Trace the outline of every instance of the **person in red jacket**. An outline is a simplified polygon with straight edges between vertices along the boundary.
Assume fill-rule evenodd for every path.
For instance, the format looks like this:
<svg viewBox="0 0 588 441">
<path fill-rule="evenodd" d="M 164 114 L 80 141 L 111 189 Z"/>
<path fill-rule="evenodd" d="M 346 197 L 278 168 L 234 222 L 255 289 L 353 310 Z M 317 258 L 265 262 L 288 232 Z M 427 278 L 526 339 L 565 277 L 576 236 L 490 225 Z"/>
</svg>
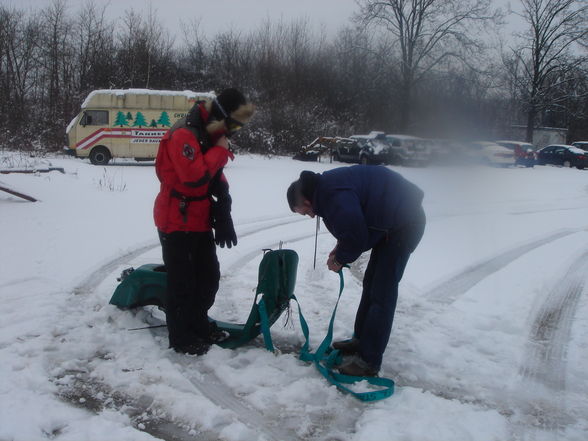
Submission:
<svg viewBox="0 0 588 441">
<path fill-rule="evenodd" d="M 230 88 L 223 91 L 211 102 L 199 102 L 165 134 L 160 143 L 155 166 L 157 176 L 161 184 L 154 206 L 154 218 L 162 247 L 163 259 L 167 274 L 166 318 L 169 335 L 169 346 L 178 352 L 200 355 L 205 353 L 213 343 L 223 336 L 208 319 L 208 311 L 214 302 L 219 283 L 220 273 L 215 244 L 230 248 L 238 243 L 231 216 L 231 199 L 228 182 L 223 173 L 223 168 L 229 160 L 235 159 L 229 148 L 228 138 L 247 123 L 255 110 L 238 89 Z"/>
</svg>

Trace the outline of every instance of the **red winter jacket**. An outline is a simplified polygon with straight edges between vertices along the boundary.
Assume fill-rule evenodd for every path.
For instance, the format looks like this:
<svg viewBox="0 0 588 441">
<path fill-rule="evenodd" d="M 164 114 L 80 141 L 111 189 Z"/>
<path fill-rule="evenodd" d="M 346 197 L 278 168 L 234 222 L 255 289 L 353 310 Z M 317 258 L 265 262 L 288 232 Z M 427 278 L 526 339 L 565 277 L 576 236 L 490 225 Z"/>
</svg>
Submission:
<svg viewBox="0 0 588 441">
<path fill-rule="evenodd" d="M 163 232 L 185 231 L 202 232 L 211 230 L 209 186 L 211 180 L 226 164 L 229 158 L 234 159 L 233 154 L 223 147 L 217 145 L 210 148 L 203 154 L 200 142 L 192 131 L 185 127 L 171 128 L 161 139 L 155 166 L 157 176 L 161 184 L 159 193 L 155 200 L 154 217 L 156 227 Z M 208 114 L 204 106 L 200 104 L 200 116 L 203 122 L 208 120 Z M 180 205 L 182 196 L 185 197 L 186 209 L 182 213 Z M 220 179 L 227 181 L 223 174 Z"/>
</svg>

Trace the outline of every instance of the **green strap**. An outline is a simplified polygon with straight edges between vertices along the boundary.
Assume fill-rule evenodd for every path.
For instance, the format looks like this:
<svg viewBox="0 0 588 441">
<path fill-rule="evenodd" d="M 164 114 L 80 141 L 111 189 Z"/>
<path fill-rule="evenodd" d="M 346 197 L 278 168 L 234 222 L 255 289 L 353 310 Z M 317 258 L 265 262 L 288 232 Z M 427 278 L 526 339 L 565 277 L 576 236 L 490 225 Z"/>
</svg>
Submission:
<svg viewBox="0 0 588 441">
<path fill-rule="evenodd" d="M 309 327 L 302 313 L 300 305 L 295 296 L 291 296 L 298 304 L 300 322 L 303 333 L 305 337 L 305 342 L 300 352 L 300 357 L 303 361 L 312 362 L 323 376 L 332 384 L 342 391 L 350 394 L 356 398 L 366 402 L 381 400 L 391 396 L 394 392 L 394 381 L 388 378 L 374 377 L 365 377 L 351 376 L 340 374 L 333 372 L 333 367 L 340 363 L 341 358 L 339 351 L 331 349 L 333 326 L 339 301 L 344 287 L 344 282 L 342 270 L 338 271 L 340 278 L 340 286 L 338 298 L 330 320 L 327 334 L 314 354 L 309 351 Z M 364 392 L 355 392 L 343 384 L 352 384 L 359 381 L 366 381 L 372 385 L 381 387 L 383 388 L 376 391 Z"/>
<path fill-rule="evenodd" d="M 266 348 L 269 351 L 274 352 L 274 348 L 271 336 L 269 321 L 267 313 L 267 308 L 262 297 L 258 304 L 258 310 L 260 318 L 260 326 Z"/>
</svg>

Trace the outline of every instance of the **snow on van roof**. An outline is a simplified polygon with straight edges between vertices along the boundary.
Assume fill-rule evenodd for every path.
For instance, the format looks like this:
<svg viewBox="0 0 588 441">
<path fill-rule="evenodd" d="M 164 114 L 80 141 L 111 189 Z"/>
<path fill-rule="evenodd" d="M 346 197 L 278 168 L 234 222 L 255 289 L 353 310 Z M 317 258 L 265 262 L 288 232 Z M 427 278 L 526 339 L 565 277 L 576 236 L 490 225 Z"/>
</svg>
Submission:
<svg viewBox="0 0 588 441">
<path fill-rule="evenodd" d="M 189 90 L 180 91 L 162 90 L 140 89 L 99 89 L 91 92 L 84 101 L 81 107 L 84 108 L 89 104 L 92 98 L 96 95 L 102 94 L 122 96 L 130 94 L 149 95 L 184 96 L 189 99 L 193 99 L 199 97 L 204 97 L 212 99 L 216 96 L 214 92 L 196 92 Z"/>
</svg>

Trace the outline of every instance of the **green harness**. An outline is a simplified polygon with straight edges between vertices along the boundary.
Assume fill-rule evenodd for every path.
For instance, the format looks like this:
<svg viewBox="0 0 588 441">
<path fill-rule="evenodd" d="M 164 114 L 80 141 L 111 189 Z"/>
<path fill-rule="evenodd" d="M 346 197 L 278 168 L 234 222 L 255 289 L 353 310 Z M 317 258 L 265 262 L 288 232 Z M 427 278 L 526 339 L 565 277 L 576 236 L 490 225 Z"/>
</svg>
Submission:
<svg viewBox="0 0 588 441">
<path fill-rule="evenodd" d="M 333 326 L 339 301 L 344 288 L 343 273 L 339 271 L 340 285 L 338 299 L 332 314 L 327 334 L 315 353 L 309 351 L 309 327 L 304 317 L 299 303 L 294 294 L 298 260 L 298 254 L 292 250 L 270 250 L 265 253 L 259 267 L 258 282 L 253 305 L 247 321 L 243 324 L 235 324 L 219 321 L 215 322 L 221 330 L 228 332 L 229 338 L 217 344 L 224 348 L 232 349 L 244 345 L 262 333 L 267 350 L 274 352 L 270 329 L 275 322 L 288 307 L 291 299 L 297 301 L 301 327 L 306 340 L 300 352 L 300 357 L 303 361 L 312 362 L 323 376 L 340 390 L 364 401 L 377 401 L 391 396 L 394 391 L 394 383 L 391 379 L 375 377 L 362 377 L 348 376 L 336 373 L 332 370 L 340 363 L 342 358 L 339 352 L 331 348 Z M 120 282 L 109 303 L 125 309 L 153 305 L 165 310 L 167 279 L 165 269 L 162 265 L 146 264 L 134 270 L 124 270 Z M 364 381 L 381 389 L 367 392 L 355 392 L 346 386 L 360 381 Z"/>
</svg>

